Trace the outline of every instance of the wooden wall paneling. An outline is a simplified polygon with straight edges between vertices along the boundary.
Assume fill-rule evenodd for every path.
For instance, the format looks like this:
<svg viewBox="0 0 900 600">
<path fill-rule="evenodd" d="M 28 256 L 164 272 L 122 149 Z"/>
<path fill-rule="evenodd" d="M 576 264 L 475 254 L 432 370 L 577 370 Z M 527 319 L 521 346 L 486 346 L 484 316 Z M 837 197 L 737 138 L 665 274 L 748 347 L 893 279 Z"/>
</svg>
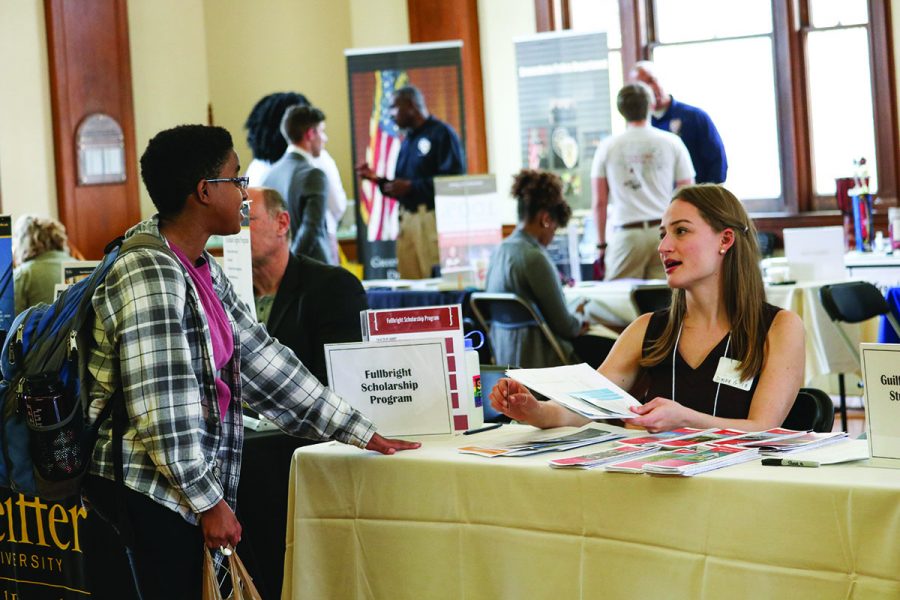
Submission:
<svg viewBox="0 0 900 600">
<path fill-rule="evenodd" d="M 555 20 L 552 0 L 534 0 L 534 4 L 536 27 L 536 32 L 547 32 L 555 30 Z"/>
<path fill-rule="evenodd" d="M 463 89 L 465 104 L 466 148 L 468 173 L 488 173 L 484 115 L 484 104 L 477 0 L 407 0 L 409 19 L 410 41 L 414 43 L 456 40 L 462 40 L 462 61 Z"/>
<path fill-rule="evenodd" d="M 140 220 L 133 108 L 126 0 L 44 0 L 48 45 L 51 99 L 60 221 L 66 225 L 71 245 L 87 258 L 94 259 L 101 257 L 106 244 Z M 117 120 L 123 131 L 126 181 L 97 185 L 78 185 L 76 131 L 84 117 L 97 112 L 105 113 Z"/>
<path fill-rule="evenodd" d="M 878 196 L 885 204 L 898 205 L 898 176 L 897 163 L 898 135 L 897 126 L 885 126 L 885 124 L 897 124 L 897 97 L 894 77 L 895 73 L 892 32 L 892 18 L 891 3 L 884 0 L 869 0 L 869 26 L 870 54 L 874 59 L 872 86 L 876 144 L 879 177 L 878 188 Z"/>
</svg>

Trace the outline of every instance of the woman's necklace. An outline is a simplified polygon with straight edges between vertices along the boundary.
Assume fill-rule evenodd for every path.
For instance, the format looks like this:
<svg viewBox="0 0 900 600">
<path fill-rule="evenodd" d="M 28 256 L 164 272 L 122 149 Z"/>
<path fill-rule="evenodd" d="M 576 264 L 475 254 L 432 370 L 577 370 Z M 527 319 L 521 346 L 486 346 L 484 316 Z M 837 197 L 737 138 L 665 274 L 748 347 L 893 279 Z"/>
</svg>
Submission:
<svg viewBox="0 0 900 600">
<path fill-rule="evenodd" d="M 683 329 L 683 321 L 678 332 L 673 350 L 672 361 L 672 383 L 671 400 L 675 401 L 675 390 L 676 372 L 675 365 L 680 339 Z M 721 380 L 717 385 L 712 416 L 715 417 L 717 408 L 717 404 L 721 385 Z M 729 332 L 723 357 L 727 358 L 728 351 L 730 346 L 730 342 L 731 332 Z"/>
</svg>

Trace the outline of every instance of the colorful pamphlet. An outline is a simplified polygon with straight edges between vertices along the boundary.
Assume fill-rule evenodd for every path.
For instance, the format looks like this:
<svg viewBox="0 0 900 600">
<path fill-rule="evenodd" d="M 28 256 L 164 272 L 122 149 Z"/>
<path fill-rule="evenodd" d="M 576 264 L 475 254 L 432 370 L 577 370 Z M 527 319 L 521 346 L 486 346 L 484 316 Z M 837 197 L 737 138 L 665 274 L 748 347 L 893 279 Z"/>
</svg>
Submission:
<svg viewBox="0 0 900 600">
<path fill-rule="evenodd" d="M 581 447 L 620 439 L 623 434 L 598 428 L 589 424 L 575 431 L 562 435 L 556 434 L 546 435 L 532 439 L 490 447 L 480 446 L 466 446 L 458 448 L 458 452 L 465 454 L 474 454 L 491 458 L 499 456 L 513 457 L 518 456 L 527 456 L 540 453 L 564 451 Z"/>
<path fill-rule="evenodd" d="M 748 432 L 734 429 L 711 429 L 692 436 L 684 437 L 678 439 L 662 440 L 659 445 L 664 448 L 685 448 L 695 446 L 702 444 L 715 444 L 741 436 Z"/>
<path fill-rule="evenodd" d="M 618 441 L 619 444 L 625 444 L 635 446 L 648 446 L 657 447 L 667 440 L 673 440 L 686 438 L 710 430 L 705 430 L 686 427 L 639 437 L 629 438 Z"/>
<path fill-rule="evenodd" d="M 757 458 L 758 454 L 757 450 L 730 446 L 701 445 L 693 447 L 677 449 L 606 465 L 605 470 L 613 472 L 662 474 L 684 476 L 689 476 Z"/>
<path fill-rule="evenodd" d="M 781 440 L 805 435 L 808 431 L 800 431 L 781 428 L 774 428 L 764 431 L 747 433 L 736 438 L 719 442 L 716 442 L 721 445 L 746 446 L 754 443 Z"/>
<path fill-rule="evenodd" d="M 759 453 L 754 449 L 717 445 L 702 445 L 691 448 L 683 448 L 672 452 L 672 456 L 665 460 L 658 460 L 644 466 L 644 472 L 655 474 L 660 474 L 688 476 L 756 459 Z"/>
<path fill-rule="evenodd" d="M 549 461 L 550 466 L 554 468 L 562 468 L 589 469 L 601 466 L 614 462 L 618 462 L 628 459 L 633 459 L 659 452 L 656 447 L 646 447 L 622 445 L 587 455 L 565 458 L 553 459 Z"/>
<path fill-rule="evenodd" d="M 817 433 L 810 432 L 802 435 L 783 439 L 757 442 L 744 445 L 747 448 L 757 448 L 762 454 L 771 455 L 775 455 L 811 449 L 846 440 L 847 436 L 847 432 Z"/>
</svg>

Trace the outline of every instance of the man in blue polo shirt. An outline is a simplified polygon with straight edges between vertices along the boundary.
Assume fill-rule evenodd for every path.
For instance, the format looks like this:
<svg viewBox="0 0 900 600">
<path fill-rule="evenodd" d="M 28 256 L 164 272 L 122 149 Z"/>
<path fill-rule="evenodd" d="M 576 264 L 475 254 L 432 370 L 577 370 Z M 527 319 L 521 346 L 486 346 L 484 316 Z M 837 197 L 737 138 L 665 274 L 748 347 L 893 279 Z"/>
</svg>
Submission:
<svg viewBox="0 0 900 600">
<path fill-rule="evenodd" d="M 687 148 L 696 173 L 695 179 L 696 183 L 724 183 L 727 173 L 727 160 L 725 151 L 720 135 L 708 114 L 701 109 L 675 100 L 661 85 L 656 75 L 653 63 L 649 61 L 638 61 L 630 73 L 630 80 L 646 83 L 652 90 L 656 99 L 651 114 L 651 123 L 654 127 L 674 133 L 680 137 Z"/>
</svg>

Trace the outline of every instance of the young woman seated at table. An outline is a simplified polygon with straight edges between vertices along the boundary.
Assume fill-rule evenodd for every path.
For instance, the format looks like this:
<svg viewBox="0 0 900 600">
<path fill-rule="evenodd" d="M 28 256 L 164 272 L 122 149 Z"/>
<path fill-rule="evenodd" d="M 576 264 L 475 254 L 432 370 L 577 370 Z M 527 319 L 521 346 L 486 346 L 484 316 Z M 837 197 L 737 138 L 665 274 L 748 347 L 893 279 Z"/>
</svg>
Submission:
<svg viewBox="0 0 900 600">
<path fill-rule="evenodd" d="M 641 381 L 648 386 L 640 407 L 631 409 L 638 415 L 627 422 L 655 433 L 686 426 L 700 428 L 724 427 L 755 431 L 781 426 L 796 397 L 803 378 L 805 353 L 803 324 L 797 315 L 766 303 L 760 270 L 756 230 L 740 202 L 724 187 L 707 184 L 688 186 L 677 190 L 661 221 L 659 252 L 673 296 L 671 308 L 641 316 L 627 327 L 598 371 L 624 389 L 633 389 Z M 540 402 L 522 385 L 508 379 L 499 381 L 489 396 L 494 407 L 514 419 L 544 428 L 587 423 L 585 419 L 554 402 Z M 740 386 L 717 381 L 739 374 Z"/>
<path fill-rule="evenodd" d="M 565 227 L 571 215 L 571 209 L 563 197 L 561 180 L 556 174 L 543 171 L 523 169 L 514 178 L 510 194 L 516 198 L 519 222 L 514 232 L 502 242 L 491 258 L 485 285 L 487 293 L 513 293 L 535 304 L 547 322 L 562 348 L 572 362 L 586 362 L 596 367 L 604 360 L 613 344 L 611 339 L 587 335 L 588 323 L 568 309 L 561 286 L 560 275 L 545 249 L 551 242 L 558 227 Z M 490 336 L 496 362 L 524 367 L 547 367 L 560 365 L 559 358 L 536 327 L 521 327 L 503 328 L 498 325 L 491 328 Z"/>
</svg>

